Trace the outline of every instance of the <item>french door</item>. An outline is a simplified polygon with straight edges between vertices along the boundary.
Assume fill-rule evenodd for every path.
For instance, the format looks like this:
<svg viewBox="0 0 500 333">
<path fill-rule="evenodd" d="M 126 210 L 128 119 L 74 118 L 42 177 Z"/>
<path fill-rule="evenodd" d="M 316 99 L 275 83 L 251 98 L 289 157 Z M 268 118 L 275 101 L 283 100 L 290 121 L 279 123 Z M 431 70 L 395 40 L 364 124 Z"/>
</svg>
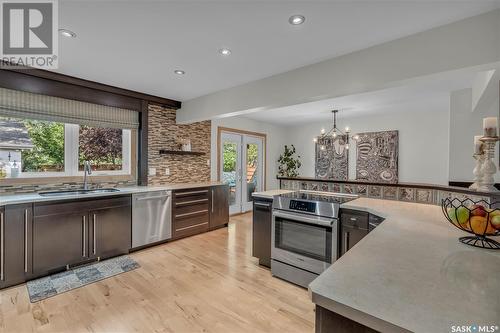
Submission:
<svg viewBox="0 0 500 333">
<path fill-rule="evenodd" d="M 231 215 L 252 210 L 252 193 L 256 191 L 262 191 L 264 179 L 264 138 L 247 134 L 222 131 L 220 135 L 219 175 L 219 179 L 230 186 L 230 205 L 229 210 Z"/>
</svg>

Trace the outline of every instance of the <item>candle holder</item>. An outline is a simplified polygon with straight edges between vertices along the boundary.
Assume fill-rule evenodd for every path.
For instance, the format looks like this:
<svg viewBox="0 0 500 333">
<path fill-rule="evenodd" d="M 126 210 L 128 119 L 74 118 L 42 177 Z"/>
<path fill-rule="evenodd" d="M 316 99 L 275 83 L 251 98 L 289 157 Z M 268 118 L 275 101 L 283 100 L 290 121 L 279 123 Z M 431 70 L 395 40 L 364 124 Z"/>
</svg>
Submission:
<svg viewBox="0 0 500 333">
<path fill-rule="evenodd" d="M 481 153 L 477 154 L 474 154 L 473 157 L 476 161 L 475 168 L 474 166 L 473 172 L 474 178 L 474 182 L 469 188 L 469 189 L 474 190 L 478 190 L 479 187 L 481 183 L 483 175 L 482 170 L 482 166 L 484 162 L 484 159 L 485 155 L 483 150 L 481 148 Z"/>
<path fill-rule="evenodd" d="M 495 148 L 496 144 L 499 140 L 498 136 L 493 137 L 483 137 L 479 140 L 485 144 L 484 156 L 485 154 L 484 160 L 481 167 L 482 177 L 477 190 L 483 192 L 498 192 L 494 185 L 494 176 L 497 171 L 497 167 L 494 162 L 495 152 Z"/>
</svg>

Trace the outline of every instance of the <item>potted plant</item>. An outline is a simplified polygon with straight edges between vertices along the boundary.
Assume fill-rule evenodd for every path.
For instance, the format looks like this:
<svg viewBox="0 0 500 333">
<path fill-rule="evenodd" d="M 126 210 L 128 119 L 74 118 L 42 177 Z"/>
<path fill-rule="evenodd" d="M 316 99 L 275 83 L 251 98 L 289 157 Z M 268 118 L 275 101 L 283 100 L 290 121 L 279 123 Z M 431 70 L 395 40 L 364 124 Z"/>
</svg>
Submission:
<svg viewBox="0 0 500 333">
<path fill-rule="evenodd" d="M 280 155 L 278 161 L 279 164 L 278 169 L 278 175 L 282 177 L 296 177 L 299 175 L 298 170 L 301 167 L 300 156 L 295 157 L 296 150 L 293 144 L 289 147 L 285 144 L 283 154 Z"/>
</svg>

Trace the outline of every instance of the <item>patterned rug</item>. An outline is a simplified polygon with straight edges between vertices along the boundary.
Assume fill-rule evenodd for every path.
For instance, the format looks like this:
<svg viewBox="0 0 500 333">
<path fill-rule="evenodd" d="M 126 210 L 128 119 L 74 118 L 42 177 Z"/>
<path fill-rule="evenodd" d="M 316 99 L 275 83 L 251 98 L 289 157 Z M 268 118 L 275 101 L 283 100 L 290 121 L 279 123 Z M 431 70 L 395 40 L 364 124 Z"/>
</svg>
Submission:
<svg viewBox="0 0 500 333">
<path fill-rule="evenodd" d="M 134 260 L 127 256 L 121 256 L 70 270 L 34 280 L 27 282 L 27 287 L 30 299 L 32 303 L 87 285 L 113 276 L 139 268 L 141 266 Z"/>
</svg>

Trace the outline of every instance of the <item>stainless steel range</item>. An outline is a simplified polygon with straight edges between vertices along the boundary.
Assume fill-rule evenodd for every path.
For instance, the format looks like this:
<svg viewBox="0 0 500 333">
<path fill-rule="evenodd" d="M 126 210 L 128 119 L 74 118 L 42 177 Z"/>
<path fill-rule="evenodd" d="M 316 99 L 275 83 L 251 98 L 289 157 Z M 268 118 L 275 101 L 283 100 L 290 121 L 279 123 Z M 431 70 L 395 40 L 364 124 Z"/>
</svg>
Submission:
<svg viewBox="0 0 500 333">
<path fill-rule="evenodd" d="M 273 205 L 272 238 L 271 259 L 271 270 L 273 275 L 305 287 L 335 261 L 338 257 L 338 243 L 339 225 L 338 221 L 340 204 L 354 199 L 358 196 L 319 192 L 301 191 L 281 195 L 274 198 Z"/>
</svg>

